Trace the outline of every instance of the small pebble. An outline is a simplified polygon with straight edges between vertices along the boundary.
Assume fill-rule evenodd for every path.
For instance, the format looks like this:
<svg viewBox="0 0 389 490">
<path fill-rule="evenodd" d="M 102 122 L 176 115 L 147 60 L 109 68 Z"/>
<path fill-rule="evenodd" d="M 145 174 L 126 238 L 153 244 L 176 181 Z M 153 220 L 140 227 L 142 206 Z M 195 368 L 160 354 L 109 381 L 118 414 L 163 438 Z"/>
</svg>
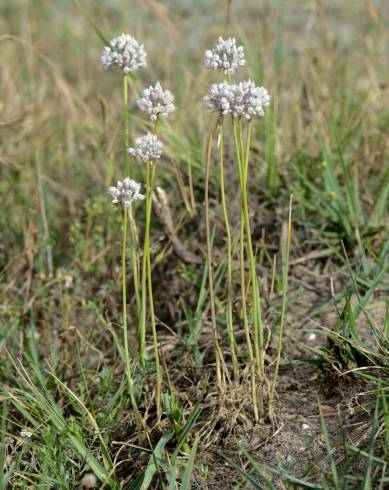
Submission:
<svg viewBox="0 0 389 490">
<path fill-rule="evenodd" d="M 302 429 L 305 430 L 309 429 L 310 426 L 308 424 L 304 423 L 302 425 Z"/>
<path fill-rule="evenodd" d="M 312 341 L 316 339 L 317 335 L 314 333 L 310 333 L 308 337 L 308 340 Z"/>
</svg>

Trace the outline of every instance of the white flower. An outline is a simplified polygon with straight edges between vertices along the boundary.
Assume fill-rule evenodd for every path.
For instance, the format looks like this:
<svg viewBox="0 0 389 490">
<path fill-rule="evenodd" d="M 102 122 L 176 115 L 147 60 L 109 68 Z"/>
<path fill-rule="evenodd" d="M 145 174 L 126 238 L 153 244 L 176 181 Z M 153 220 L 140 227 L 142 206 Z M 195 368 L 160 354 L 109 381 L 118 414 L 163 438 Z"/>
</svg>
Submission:
<svg viewBox="0 0 389 490">
<path fill-rule="evenodd" d="M 111 40 L 110 45 L 105 47 L 101 56 L 101 62 L 105 69 L 110 69 L 116 66 L 122 69 L 125 74 L 140 68 L 146 66 L 146 60 L 147 54 L 143 45 L 140 45 L 136 39 L 130 35 L 126 34 L 121 34 L 121 35 Z"/>
<path fill-rule="evenodd" d="M 152 121 L 156 121 L 159 116 L 166 117 L 171 113 L 175 112 L 174 98 L 173 94 L 168 90 L 163 90 L 159 82 L 154 86 L 156 87 L 151 86 L 143 91 L 141 98 L 137 102 L 138 107 L 142 110 L 148 112 Z"/>
<path fill-rule="evenodd" d="M 23 429 L 20 433 L 21 437 L 24 438 L 31 438 L 32 436 L 32 432 L 24 430 Z"/>
<path fill-rule="evenodd" d="M 132 179 L 126 177 L 121 181 L 117 181 L 117 187 L 111 187 L 107 190 L 112 199 L 112 203 L 117 204 L 121 204 L 125 207 L 129 206 L 136 200 L 142 200 L 146 197 L 140 193 L 141 185 Z"/>
<path fill-rule="evenodd" d="M 229 101 L 230 105 L 230 113 L 235 117 L 243 116 L 247 119 L 250 119 L 254 116 L 264 116 L 264 107 L 270 104 L 270 97 L 267 90 L 263 87 L 256 86 L 254 82 L 250 80 L 235 85 L 231 85 Z"/>
<path fill-rule="evenodd" d="M 144 136 L 135 139 L 135 148 L 129 148 L 128 151 L 131 155 L 135 157 L 139 157 L 143 162 L 151 162 L 156 159 L 160 158 L 162 153 L 163 145 L 155 134 L 149 132 Z"/>
<path fill-rule="evenodd" d="M 81 481 L 81 486 L 82 484 L 83 488 L 90 489 L 96 488 L 97 484 L 97 480 L 96 476 L 92 473 L 86 473 L 83 477 Z"/>
<path fill-rule="evenodd" d="M 205 55 L 204 66 L 208 69 L 222 71 L 226 74 L 235 72 L 239 66 L 243 66 L 245 63 L 244 50 L 243 46 L 237 47 L 235 38 L 230 38 L 225 40 L 220 36 L 217 45 L 211 50 L 206 50 Z"/>
<path fill-rule="evenodd" d="M 212 84 L 211 88 L 207 95 L 204 98 L 204 102 L 207 108 L 217 112 L 221 115 L 229 114 L 230 110 L 230 106 L 231 88 L 229 84 L 225 81 L 218 84 Z"/>
</svg>

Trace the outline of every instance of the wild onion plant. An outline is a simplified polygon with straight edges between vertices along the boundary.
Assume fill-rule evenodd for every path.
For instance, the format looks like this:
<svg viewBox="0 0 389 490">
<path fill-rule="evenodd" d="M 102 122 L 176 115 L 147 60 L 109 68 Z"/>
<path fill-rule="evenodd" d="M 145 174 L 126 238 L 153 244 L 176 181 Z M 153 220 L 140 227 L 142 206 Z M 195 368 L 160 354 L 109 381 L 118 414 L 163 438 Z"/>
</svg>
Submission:
<svg viewBox="0 0 389 490">
<path fill-rule="evenodd" d="M 134 386 L 131 367 L 131 363 L 128 336 L 127 313 L 127 297 L 126 274 L 126 261 L 127 239 L 127 233 L 128 211 L 134 201 L 146 199 L 144 195 L 140 193 L 141 188 L 140 184 L 127 177 L 122 181 L 118 181 L 116 187 L 110 187 L 108 191 L 112 198 L 112 203 L 121 205 L 123 209 L 123 227 L 122 250 L 122 257 L 121 261 L 122 271 L 122 313 L 123 327 L 124 347 L 126 370 L 129 388 L 129 393 L 132 406 L 138 422 L 141 420 L 134 392 Z"/>
<path fill-rule="evenodd" d="M 101 56 L 101 63 L 106 70 L 117 68 L 121 69 L 123 76 L 123 123 L 125 166 L 125 172 L 131 174 L 127 150 L 129 145 L 129 125 L 128 102 L 128 94 L 129 74 L 147 65 L 147 53 L 142 45 L 133 37 L 127 34 L 121 34 L 111 40 L 110 45 L 105 47 Z M 139 282 L 137 248 L 137 238 L 136 229 L 131 206 L 129 208 L 129 219 L 131 239 L 130 247 L 132 262 L 133 284 L 134 288 L 138 317 L 140 313 L 141 305 Z"/>
<path fill-rule="evenodd" d="M 141 291 L 142 300 L 139 321 L 138 337 L 139 341 L 139 357 L 142 363 L 146 360 L 145 341 L 146 335 L 147 313 L 147 290 L 148 292 L 150 316 L 152 329 L 154 356 L 157 377 L 156 396 L 156 402 L 158 417 L 159 419 L 161 415 L 161 403 L 162 381 L 160 364 L 159 359 L 157 333 L 155 319 L 152 287 L 150 249 L 150 228 L 153 186 L 155 178 L 155 172 L 156 168 L 155 161 L 160 158 L 163 146 L 155 134 L 147 133 L 146 136 L 140 137 L 135 140 L 136 146 L 128 150 L 130 154 L 139 158 L 146 164 L 146 216 L 142 266 Z"/>
<path fill-rule="evenodd" d="M 159 420 L 162 414 L 162 373 L 159 359 L 157 334 L 154 310 L 151 271 L 150 244 L 150 228 L 153 190 L 155 185 L 156 161 L 160 159 L 164 145 L 158 138 L 157 133 L 159 121 L 175 111 L 174 97 L 169 90 L 163 90 L 159 82 L 154 86 L 145 89 L 137 102 L 139 109 L 148 113 L 153 124 L 153 132 L 148 132 L 145 136 L 135 139 L 135 148 L 128 148 L 128 153 L 146 164 L 146 218 L 143 253 L 141 285 L 141 309 L 139 319 L 138 335 L 139 349 L 139 357 L 141 362 L 146 361 L 146 353 L 145 346 L 147 319 L 147 293 L 149 300 L 150 318 L 152 331 L 154 355 L 157 379 L 156 394 L 157 415 Z"/>
<path fill-rule="evenodd" d="M 130 170 L 128 154 L 146 164 L 146 197 L 140 194 L 140 185 L 128 178 L 118 183 L 117 187 L 111 187 L 109 191 L 113 198 L 113 202 L 122 204 L 124 209 L 123 228 L 122 273 L 124 338 L 127 372 L 134 409 L 138 413 L 133 392 L 130 366 L 126 312 L 126 286 L 125 273 L 127 222 L 129 216 L 131 235 L 131 250 L 134 286 L 138 317 L 138 356 L 142 365 L 146 360 L 147 295 L 149 302 L 149 311 L 152 330 L 154 357 L 157 378 L 156 395 L 156 402 L 158 421 L 161 416 L 162 377 L 158 349 L 158 343 L 153 301 L 150 249 L 150 228 L 152 204 L 152 198 L 156 169 L 155 162 L 161 157 L 163 145 L 156 135 L 159 120 L 175 111 L 174 98 L 171 92 L 163 89 L 158 81 L 156 85 L 145 89 L 137 102 L 139 109 L 148 113 L 154 126 L 153 131 L 136 139 L 134 148 L 129 146 L 128 95 L 128 74 L 146 65 L 147 53 L 137 40 L 130 35 L 122 34 L 111 41 L 109 46 L 105 47 L 100 61 L 107 70 L 118 66 L 123 71 L 124 137 L 127 172 Z M 131 206 L 132 200 L 145 198 L 146 204 L 146 215 L 141 278 L 140 285 L 138 278 L 137 234 Z"/>
<path fill-rule="evenodd" d="M 270 97 L 265 87 L 258 87 L 250 80 L 235 84 L 231 84 L 231 76 L 237 68 L 245 64 L 244 51 L 242 46 L 237 47 L 235 39 L 231 38 L 227 40 L 220 38 L 214 49 L 206 51 L 204 64 L 206 68 L 223 72 L 228 77 L 228 81 L 212 85 L 209 93 L 204 99 L 205 105 L 216 113 L 218 118 L 219 146 L 223 140 L 223 124 L 224 116 L 230 115 L 232 120 L 233 134 L 240 186 L 241 200 L 240 249 L 240 277 L 244 328 L 251 371 L 251 390 L 254 416 L 257 421 L 263 414 L 264 366 L 264 340 L 258 279 L 256 271 L 256 262 L 252 241 L 248 206 L 247 185 L 250 147 L 251 141 L 252 119 L 257 116 L 264 116 L 264 107 L 270 104 Z M 232 289 L 230 279 L 232 272 L 232 255 L 230 235 L 230 230 L 225 202 L 225 194 L 224 175 L 221 170 L 221 197 L 227 237 L 228 282 L 227 325 L 230 341 L 230 345 L 234 374 L 237 370 L 234 345 L 235 341 L 233 331 L 231 308 Z M 247 300 L 247 286 L 245 276 L 245 248 L 249 264 L 252 301 L 253 331 L 249 329 L 249 314 Z M 220 149 L 219 157 L 221 169 L 223 164 L 223 150 Z"/>
</svg>

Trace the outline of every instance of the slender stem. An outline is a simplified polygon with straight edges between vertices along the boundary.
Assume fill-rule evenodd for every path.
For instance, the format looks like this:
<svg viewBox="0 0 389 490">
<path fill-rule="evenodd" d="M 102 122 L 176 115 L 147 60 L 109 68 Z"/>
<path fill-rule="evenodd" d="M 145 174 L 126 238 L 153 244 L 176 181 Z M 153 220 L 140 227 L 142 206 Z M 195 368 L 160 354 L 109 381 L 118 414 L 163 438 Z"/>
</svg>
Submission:
<svg viewBox="0 0 389 490">
<path fill-rule="evenodd" d="M 286 249 L 284 252 L 283 277 L 283 291 L 280 323 L 278 337 L 277 355 L 273 378 L 269 396 L 269 416 L 272 421 L 273 418 L 273 403 L 275 391 L 278 379 L 278 375 L 282 349 L 283 334 L 285 322 L 287 304 L 288 300 L 288 284 L 289 262 L 291 239 L 292 204 L 293 195 L 290 196 L 288 221 L 287 238 Z"/>
<path fill-rule="evenodd" d="M 148 236 L 147 245 L 147 249 L 144 250 L 147 257 L 147 267 L 148 289 L 150 314 L 153 340 L 153 345 L 157 380 L 156 389 L 156 400 L 157 416 L 158 422 L 161 418 L 162 412 L 161 396 L 162 392 L 162 380 L 158 347 L 158 342 L 155 318 L 153 299 L 150 250 L 150 239 L 149 235 L 150 231 L 151 211 L 152 205 L 152 197 L 156 166 L 149 162 L 146 164 L 149 168 L 147 172 L 150 178 L 150 167 L 152 167 L 151 172 L 151 178 L 147 179 L 146 184 L 147 188 L 146 193 L 146 211 L 147 209 L 146 227 Z"/>
<path fill-rule="evenodd" d="M 246 296 L 245 271 L 244 256 L 244 228 L 243 211 L 241 211 L 240 241 L 240 278 L 241 284 L 242 306 L 243 314 L 244 328 L 250 363 L 253 363 L 254 359 L 252 344 L 249 330 L 247 309 Z M 237 159 L 238 161 L 238 169 L 241 183 L 242 179 L 242 175 L 241 174 L 242 166 L 241 162 L 243 157 L 240 153 L 239 148 L 239 144 L 236 124 L 233 118 L 233 123 L 234 139 Z"/>
<path fill-rule="evenodd" d="M 245 277 L 244 250 L 245 246 L 244 239 L 244 232 L 246 227 L 246 233 L 251 246 L 251 234 L 249 228 L 247 234 L 247 223 L 248 213 L 246 189 L 247 173 L 248 151 L 244 152 L 242 129 L 241 122 L 237 123 L 233 117 L 233 128 L 235 148 L 238 164 L 238 168 L 241 191 L 241 215 L 240 238 L 240 276 L 243 314 L 244 327 L 248 349 L 251 372 L 251 391 L 255 421 L 259 420 L 258 406 L 256 384 L 256 372 L 255 361 L 253 347 L 249 329 L 248 320 Z M 249 140 L 250 133 L 248 130 L 248 139 L 246 149 L 248 150 L 250 141 Z M 252 279 L 252 275 L 251 260 L 250 261 L 250 279 Z M 254 285 L 253 290 L 253 298 L 255 302 L 255 294 Z M 254 348 L 256 343 L 254 326 Z M 252 284 L 256 284 L 255 280 Z"/>
<path fill-rule="evenodd" d="M 155 166 L 154 167 L 150 161 L 146 165 L 146 219 L 142 263 L 141 286 L 141 291 L 140 310 L 138 328 L 138 346 L 140 362 L 143 364 L 146 359 L 146 336 L 147 306 L 147 273 L 148 261 L 147 250 L 149 250 L 150 244 L 150 225 L 152 201 L 152 193 L 149 195 L 150 183 L 154 180 Z M 159 120 L 158 117 L 154 124 L 153 132 L 156 134 Z M 153 176 L 150 175 L 151 169 Z"/>
<path fill-rule="evenodd" d="M 123 325 L 124 345 L 125 355 L 126 371 L 129 388 L 129 394 L 134 413 L 137 419 L 138 427 L 143 425 L 142 421 L 136 401 L 134 391 L 134 387 L 131 370 L 131 366 L 128 337 L 127 314 L 127 299 L 126 292 L 127 294 L 126 283 L 126 253 L 127 231 L 127 209 L 124 205 L 123 210 L 123 228 L 122 251 L 122 311 Z"/>
<path fill-rule="evenodd" d="M 263 414 L 263 399 L 264 377 L 264 355 L 263 328 L 261 314 L 261 307 L 259 293 L 258 281 L 256 271 L 256 262 L 252 243 L 247 193 L 247 182 L 248 172 L 249 154 L 251 139 L 251 122 L 249 122 L 247 128 L 246 144 L 243 162 L 241 185 L 242 208 L 245 225 L 247 248 L 250 270 L 250 276 L 252 288 L 253 312 L 254 342 L 254 349 L 257 368 L 257 372 L 259 380 L 259 402 L 258 406 L 260 418 Z M 243 132 L 241 122 L 239 128 L 239 137 L 242 148 L 243 142 Z"/>
<path fill-rule="evenodd" d="M 150 165 L 148 162 L 146 165 L 146 217 L 142 264 L 141 287 L 141 309 L 139 318 L 138 337 L 138 342 L 139 358 L 141 363 L 144 363 L 146 359 L 146 351 L 145 347 L 146 343 L 146 318 L 147 290 L 146 286 L 147 274 L 147 263 L 148 259 L 147 252 L 149 248 L 149 231 L 150 227 L 149 210 L 148 211 L 149 203 Z"/>
<path fill-rule="evenodd" d="M 219 397 L 219 402 L 221 402 L 222 393 L 223 391 L 221 371 L 221 362 L 222 356 L 218 340 L 215 303 L 213 280 L 212 255 L 212 250 L 211 235 L 209 215 L 209 178 L 211 162 L 212 143 L 213 139 L 214 130 L 212 130 L 209 135 L 207 149 L 206 171 L 205 180 L 205 210 L 206 232 L 207 257 L 208 267 L 208 278 L 210 298 L 211 317 L 215 348 L 216 368 L 216 374 Z"/>
<path fill-rule="evenodd" d="M 225 190 L 224 173 L 223 148 L 223 127 L 221 123 L 219 130 L 219 140 L 218 138 L 219 150 L 220 178 L 220 184 L 221 200 L 225 226 L 227 245 L 227 313 L 226 317 L 227 323 L 227 329 L 229 337 L 233 372 L 235 382 L 239 381 L 239 371 L 237 358 L 235 348 L 236 343 L 233 326 L 232 301 L 232 244 L 231 233 L 226 202 Z"/>
<path fill-rule="evenodd" d="M 129 355 L 128 341 L 127 318 L 127 310 L 126 287 L 126 253 L 127 231 L 127 210 L 125 206 L 123 208 L 123 228 L 122 251 L 122 264 L 121 262 L 122 270 L 122 310 L 124 334 L 124 342 L 126 358 L 126 362 L 128 365 Z"/>
<path fill-rule="evenodd" d="M 128 152 L 129 142 L 129 128 L 128 105 L 128 75 L 124 73 L 123 80 L 123 108 L 124 112 L 123 117 L 124 115 L 124 150 L 125 156 L 126 170 L 128 174 L 130 173 L 129 160 Z"/>
<path fill-rule="evenodd" d="M 137 310 L 137 316 L 139 317 L 141 305 L 141 300 L 139 292 L 139 277 L 138 270 L 139 270 L 137 254 L 137 236 L 133 216 L 132 207 L 130 206 L 128 210 L 130 225 L 130 229 L 131 241 L 130 245 L 131 249 L 131 255 L 133 274 L 133 283 L 135 294 Z M 127 173 L 130 174 L 130 164 L 128 151 L 129 143 L 129 128 L 128 105 L 128 85 L 129 79 L 127 73 L 123 77 L 123 108 L 124 142 L 125 165 Z"/>
<path fill-rule="evenodd" d="M 141 301 L 139 279 L 139 269 L 138 246 L 138 238 L 136 226 L 131 205 L 128 209 L 128 216 L 130 228 L 130 234 L 131 238 L 130 247 L 131 258 L 133 270 L 133 284 L 135 293 L 137 312 L 137 316 L 139 317 L 140 310 L 141 306 Z"/>
</svg>

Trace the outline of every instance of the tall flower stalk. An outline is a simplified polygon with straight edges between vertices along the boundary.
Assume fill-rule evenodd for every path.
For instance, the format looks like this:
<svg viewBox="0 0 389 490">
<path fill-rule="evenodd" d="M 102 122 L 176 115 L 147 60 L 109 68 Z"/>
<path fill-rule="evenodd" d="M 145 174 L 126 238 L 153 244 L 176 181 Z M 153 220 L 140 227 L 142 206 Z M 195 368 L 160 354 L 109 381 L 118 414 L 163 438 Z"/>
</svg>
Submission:
<svg viewBox="0 0 389 490">
<path fill-rule="evenodd" d="M 212 146 L 215 128 L 210 131 L 208 139 L 206 159 L 205 178 L 205 214 L 207 255 L 208 271 L 208 282 L 210 298 L 211 319 L 214 342 L 216 365 L 216 379 L 217 383 L 219 404 L 221 404 L 224 390 L 221 367 L 223 356 L 220 348 L 217 329 L 217 325 L 214 288 L 213 279 L 212 253 L 211 232 L 209 214 L 209 179 L 211 163 Z"/>
<path fill-rule="evenodd" d="M 256 388 L 258 395 L 253 392 L 253 400 L 256 404 L 257 412 L 255 415 L 261 418 L 263 414 L 264 363 L 264 341 L 263 328 L 261 314 L 261 308 L 255 257 L 252 242 L 248 205 L 247 190 L 247 183 L 249 156 L 251 137 L 251 121 L 247 126 L 246 142 L 244 146 L 243 132 L 241 120 L 237 122 L 233 118 L 234 138 L 237 158 L 241 197 L 241 213 L 242 219 L 241 224 L 240 243 L 241 275 L 242 289 L 246 290 L 246 282 L 244 276 L 244 252 L 245 247 L 249 264 L 250 276 L 250 281 L 252 293 L 253 315 L 253 331 L 254 359 L 249 360 L 252 362 L 255 358 Z M 247 310 L 245 314 L 247 318 Z M 237 131 L 239 136 L 236 136 Z"/>
<path fill-rule="evenodd" d="M 121 69 L 123 76 L 123 113 L 124 148 L 126 172 L 130 174 L 129 161 L 127 154 L 127 150 L 129 142 L 128 98 L 128 74 L 146 66 L 147 62 L 147 54 L 143 45 L 130 35 L 122 33 L 122 34 L 112 39 L 109 44 L 104 49 L 101 56 L 101 63 L 106 70 L 117 69 Z M 137 255 L 137 241 L 136 228 L 132 213 L 131 206 L 128 209 L 128 215 L 130 227 L 131 241 L 130 245 L 133 275 L 133 281 L 138 317 L 140 310 L 139 277 L 138 271 L 139 269 Z"/>
<path fill-rule="evenodd" d="M 251 375 L 251 393 L 252 403 L 255 420 L 259 421 L 259 416 L 257 398 L 256 371 L 253 343 L 255 343 L 255 339 L 251 340 L 247 302 L 245 270 L 245 222 L 243 210 L 243 204 L 241 208 L 240 235 L 239 260 L 240 258 L 240 274 L 241 294 L 242 306 L 243 322 L 250 367 Z M 243 148 L 240 144 L 241 138 L 239 139 L 236 121 L 232 119 L 235 147 L 238 169 L 240 185 L 242 190 L 242 188 L 244 177 L 243 172 L 243 161 L 244 159 Z M 243 199 L 241 196 L 241 203 L 243 203 Z"/>
<path fill-rule="evenodd" d="M 241 270 L 241 283 L 242 290 L 246 288 L 243 265 L 245 244 L 249 267 L 252 298 L 253 334 L 253 351 L 255 362 L 255 383 L 258 394 L 252 388 L 252 394 L 255 418 L 263 416 L 264 386 L 265 382 L 264 369 L 264 331 L 262 321 L 261 305 L 258 279 L 256 271 L 256 259 L 253 248 L 249 215 L 247 185 L 251 140 L 252 120 L 255 116 L 264 116 L 264 107 L 269 104 L 270 98 L 265 88 L 256 86 L 252 81 L 248 80 L 231 86 L 229 101 L 233 127 L 235 147 L 237 158 L 241 197 L 241 223 L 240 246 Z M 244 121 L 248 121 L 246 129 L 246 141 L 244 141 L 243 126 Z M 254 372 L 252 366 L 252 378 Z"/>
<path fill-rule="evenodd" d="M 137 249 L 137 236 L 136 229 L 131 206 L 128 210 L 130 229 L 131 240 L 130 245 L 130 250 L 133 274 L 133 284 L 136 302 L 137 316 L 139 318 L 141 307 L 139 276 L 139 267 Z M 128 102 L 128 74 L 123 74 L 123 97 L 124 119 L 124 148 L 126 171 L 130 173 L 130 167 L 128 155 L 129 139 L 129 125 Z"/>
<path fill-rule="evenodd" d="M 141 305 L 140 301 L 138 271 L 137 242 L 136 227 L 132 211 L 132 201 L 141 200 L 145 198 L 140 192 L 140 184 L 127 177 L 122 181 L 118 181 L 116 187 L 110 187 L 109 192 L 113 203 L 122 205 L 123 211 L 123 231 L 121 264 L 122 270 L 123 336 L 126 370 L 130 398 L 137 423 L 139 429 L 144 427 L 144 422 L 140 414 L 136 401 L 133 383 L 128 335 L 127 313 L 126 253 L 127 247 L 127 229 L 129 220 L 131 239 L 130 244 L 133 282 L 137 313 L 139 317 Z M 135 38 L 127 34 L 121 34 L 110 41 L 109 45 L 104 48 L 101 57 L 101 62 L 105 70 L 120 69 L 123 75 L 122 82 L 124 151 L 126 172 L 130 173 L 129 162 L 127 152 L 129 137 L 128 102 L 128 74 L 145 66 L 147 55 L 143 45 L 139 44 Z"/>
<path fill-rule="evenodd" d="M 232 293 L 233 286 L 232 281 L 232 245 L 231 230 L 229 221 L 225 190 L 224 167 L 223 140 L 223 125 L 222 121 L 219 125 L 219 129 L 218 144 L 219 148 L 220 190 L 226 236 L 227 246 L 227 302 L 226 321 L 229 339 L 232 365 L 234 379 L 237 383 L 239 379 L 239 367 L 236 352 L 236 343 L 233 324 L 233 319 L 232 302 L 233 304 Z"/>
<path fill-rule="evenodd" d="M 141 308 L 139 320 L 138 334 L 139 350 L 139 358 L 142 364 L 146 361 L 146 338 L 147 316 L 147 294 L 149 301 L 149 309 L 153 341 L 154 359 L 157 379 L 156 388 L 156 397 L 157 417 L 159 421 L 162 414 L 161 395 L 162 397 L 162 376 L 159 357 L 157 333 L 154 310 L 151 269 L 150 246 L 150 230 L 153 188 L 155 177 L 156 168 L 155 161 L 161 157 L 163 145 L 154 133 L 148 133 L 144 136 L 136 139 L 134 148 L 129 148 L 128 151 L 131 155 L 138 158 L 146 164 L 146 207 L 145 228 L 143 252 L 141 286 Z M 155 124 L 155 131 L 157 126 L 157 121 Z"/>
<path fill-rule="evenodd" d="M 134 385 L 131 367 L 131 361 L 128 337 L 127 312 L 127 296 L 126 273 L 127 228 L 128 218 L 128 210 L 132 207 L 132 203 L 137 200 L 142 200 L 146 197 L 140 193 L 140 184 L 127 177 L 122 181 L 118 181 L 116 187 L 110 187 L 108 191 L 114 204 L 118 204 L 122 206 L 123 218 L 122 251 L 121 264 L 122 286 L 122 311 L 123 333 L 123 337 L 125 360 L 126 372 L 129 390 L 130 399 L 137 422 L 142 428 L 143 423 L 136 401 L 134 390 Z"/>
<path fill-rule="evenodd" d="M 217 45 L 211 50 L 206 50 L 204 64 L 207 69 L 223 71 L 229 80 L 222 83 L 212 85 L 211 89 L 204 101 L 207 107 L 219 114 L 219 122 L 225 115 L 230 114 L 232 118 L 234 140 L 240 187 L 241 201 L 240 248 L 240 277 L 244 328 L 251 371 L 251 390 L 253 409 L 256 422 L 263 414 L 264 366 L 264 338 L 258 280 L 256 270 L 256 261 L 252 242 L 248 203 L 247 185 L 251 139 L 252 118 L 256 116 L 264 116 L 264 107 L 268 105 L 271 100 L 265 87 L 258 87 L 250 80 L 235 84 L 231 84 L 231 75 L 241 66 L 245 65 L 244 51 L 242 46 L 237 46 L 234 37 L 226 40 L 219 38 Z M 227 239 L 227 252 L 228 256 L 227 279 L 228 294 L 227 309 L 227 325 L 230 339 L 232 359 L 234 350 L 231 341 L 233 330 L 231 326 L 231 320 L 232 312 L 230 300 L 232 287 L 231 270 L 232 253 L 224 186 L 224 175 L 221 169 L 220 177 L 221 196 Z M 248 297 L 247 293 L 248 289 L 245 276 L 245 251 L 249 264 L 249 282 L 251 286 L 253 330 L 251 335 L 249 323 Z M 219 145 L 223 140 L 222 126 L 219 133 Z M 219 161 L 223 163 L 222 149 L 219 148 Z M 246 139 L 244 139 L 244 121 L 248 121 L 246 128 Z M 237 367 L 233 366 L 234 374 Z"/>
<path fill-rule="evenodd" d="M 143 46 L 132 36 L 125 34 L 121 34 L 110 41 L 109 45 L 105 47 L 101 56 L 101 61 L 105 69 L 119 68 L 123 74 L 124 147 L 126 170 L 130 170 L 128 154 L 138 158 L 146 164 L 146 197 L 139 193 L 140 185 L 128 178 L 109 189 L 114 203 L 121 203 L 123 207 L 122 285 L 123 297 L 123 312 L 124 346 L 126 361 L 126 370 L 129 383 L 131 400 L 134 406 L 134 410 L 139 417 L 139 411 L 136 406 L 130 366 L 130 357 L 127 326 L 126 258 L 127 226 L 129 221 L 131 234 L 131 254 L 133 270 L 133 277 L 138 317 L 138 337 L 139 359 L 143 365 L 146 360 L 147 295 L 149 302 L 149 311 L 152 331 L 154 356 L 157 380 L 156 395 L 157 416 L 159 421 L 162 413 L 161 407 L 162 379 L 158 348 L 158 342 L 154 309 L 151 270 L 150 229 L 153 191 L 156 168 L 155 163 L 161 156 L 163 146 L 156 134 L 159 119 L 167 117 L 175 111 L 174 97 L 170 91 L 163 90 L 159 82 L 154 86 L 146 88 L 137 102 L 139 109 L 148 113 L 154 124 L 154 131 L 136 139 L 134 148 L 129 148 L 129 129 L 128 96 L 129 73 L 133 72 L 146 65 L 147 54 Z M 145 231 L 142 264 L 141 284 L 139 284 L 137 245 L 137 233 L 131 206 L 132 200 L 145 198 L 146 203 Z"/>
<path fill-rule="evenodd" d="M 151 163 L 160 157 L 162 152 L 163 144 L 158 140 L 157 133 L 158 125 L 160 118 L 166 118 L 175 111 L 174 98 L 173 94 L 168 90 L 164 90 L 158 81 L 155 86 L 151 86 L 143 90 L 143 92 L 137 102 L 139 109 L 147 113 L 154 125 L 153 133 L 149 133 L 145 136 L 136 140 L 136 147 L 128 149 L 128 152 L 134 156 L 140 158 L 146 165 L 146 184 L 147 190 L 145 243 L 142 265 L 141 292 L 141 306 L 139 318 L 138 336 L 139 354 L 140 361 L 144 363 L 146 359 L 146 353 L 145 349 L 146 341 L 146 325 L 147 321 L 146 302 L 146 278 L 149 274 L 148 284 L 152 326 L 153 334 L 154 349 L 157 363 L 159 363 L 157 344 L 157 340 L 152 295 L 150 248 L 149 234 L 152 204 L 152 197 L 155 174 L 155 166 Z"/>
<path fill-rule="evenodd" d="M 149 300 L 149 305 L 153 342 L 153 346 L 156 374 L 157 378 L 156 389 L 156 397 L 157 417 L 159 421 L 162 414 L 161 396 L 162 398 L 162 376 L 159 357 L 157 333 L 156 326 L 154 308 L 152 282 L 150 244 L 150 224 L 151 220 L 152 198 L 156 167 L 152 165 L 152 162 L 147 162 L 146 165 L 146 219 L 144 253 L 145 260 L 143 264 L 145 269 L 147 269 L 147 284 Z M 142 298 L 146 296 L 146 291 L 142 289 Z M 143 277 L 143 273 L 144 269 L 142 269 L 142 279 Z"/>
</svg>

